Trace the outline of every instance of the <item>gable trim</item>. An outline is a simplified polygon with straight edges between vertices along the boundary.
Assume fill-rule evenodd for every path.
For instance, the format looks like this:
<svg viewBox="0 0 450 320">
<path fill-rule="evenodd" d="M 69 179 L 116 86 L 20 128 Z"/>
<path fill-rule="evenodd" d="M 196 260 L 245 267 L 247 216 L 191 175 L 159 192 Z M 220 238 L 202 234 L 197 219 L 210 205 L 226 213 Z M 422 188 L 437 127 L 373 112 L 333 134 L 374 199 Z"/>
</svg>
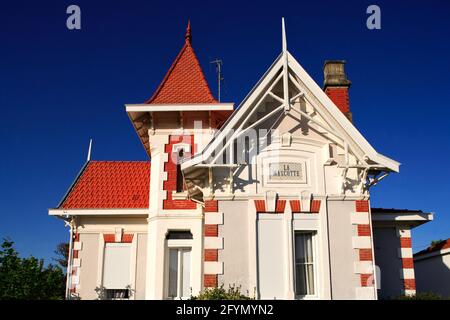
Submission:
<svg viewBox="0 0 450 320">
<path fill-rule="evenodd" d="M 367 157 L 390 171 L 399 172 L 400 163 L 378 153 L 374 149 L 356 128 L 345 116 L 301 66 L 290 53 L 286 51 L 288 66 L 304 85 L 309 92 L 323 108 L 328 115 L 327 116 L 321 115 L 327 123 L 329 118 L 334 122 L 331 126 L 331 134 L 336 135 L 336 131 L 343 131 L 346 139 L 344 139 L 338 135 L 345 143 L 349 140 L 353 147 L 357 147 L 363 153 L 363 157 Z M 233 129 L 240 119 L 246 119 L 242 122 L 247 122 L 252 111 L 248 115 L 246 113 L 257 97 L 258 97 L 266 90 L 268 90 L 256 105 L 257 107 L 260 102 L 270 91 L 270 87 L 266 89 L 270 82 L 277 83 L 282 75 L 290 72 L 283 68 L 284 53 L 281 53 L 268 70 L 253 88 L 235 112 L 231 116 L 211 142 L 206 147 L 202 153 L 182 164 L 182 169 L 184 170 L 207 160 L 225 138 L 227 129 Z M 292 75 L 289 75 L 291 82 L 298 87 L 300 85 Z M 283 70 L 281 74 L 276 77 L 277 71 Z M 305 99 L 309 99 L 306 93 Z M 297 89 L 304 91 L 301 87 Z M 314 106 L 317 109 L 321 106 Z M 313 106 L 317 103 L 312 103 Z M 228 143 L 224 147 L 228 145 Z"/>
</svg>

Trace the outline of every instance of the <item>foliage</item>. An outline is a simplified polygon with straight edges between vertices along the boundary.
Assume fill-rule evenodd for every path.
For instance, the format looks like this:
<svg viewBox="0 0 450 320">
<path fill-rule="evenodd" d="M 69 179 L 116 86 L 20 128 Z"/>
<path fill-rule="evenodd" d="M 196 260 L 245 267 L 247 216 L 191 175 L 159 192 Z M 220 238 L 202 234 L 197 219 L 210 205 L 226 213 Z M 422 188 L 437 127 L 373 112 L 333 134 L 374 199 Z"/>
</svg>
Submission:
<svg viewBox="0 0 450 320">
<path fill-rule="evenodd" d="M 21 258 L 15 249 L 12 240 L 4 239 L 0 249 L 0 300 L 49 300 L 64 299 L 65 287 L 65 276 L 60 267 L 51 264 L 45 267 L 42 259 L 39 260 L 32 256 L 25 258 Z"/>
<path fill-rule="evenodd" d="M 438 239 L 440 240 L 435 240 L 431 241 L 430 246 L 433 247 L 440 244 L 446 240 Z"/>
<path fill-rule="evenodd" d="M 207 288 L 202 291 L 198 296 L 191 296 L 191 300 L 252 300 L 249 296 L 241 293 L 241 286 L 230 285 L 226 291 L 223 285 L 219 287 L 213 288 Z"/>
<path fill-rule="evenodd" d="M 97 286 L 94 290 L 96 293 L 98 297 L 97 296 L 97 300 L 104 300 L 117 299 L 121 299 L 119 298 L 112 298 L 108 297 L 108 295 L 107 288 L 103 286 Z M 131 288 L 131 285 L 127 285 L 125 288 L 128 292 L 128 297 L 126 298 L 122 298 L 122 300 L 129 299 L 134 295 L 135 292 L 136 291 Z"/>
<path fill-rule="evenodd" d="M 61 267 L 64 270 L 66 270 L 68 265 L 69 247 L 69 243 L 65 242 L 63 242 L 58 244 L 56 249 L 54 252 L 57 256 L 58 257 L 52 259 L 57 262 Z"/>
<path fill-rule="evenodd" d="M 397 299 L 400 300 L 449 300 L 450 298 L 450 297 L 446 298 L 441 296 L 441 295 L 430 292 L 423 292 L 413 295 L 403 295 L 398 297 Z"/>
</svg>

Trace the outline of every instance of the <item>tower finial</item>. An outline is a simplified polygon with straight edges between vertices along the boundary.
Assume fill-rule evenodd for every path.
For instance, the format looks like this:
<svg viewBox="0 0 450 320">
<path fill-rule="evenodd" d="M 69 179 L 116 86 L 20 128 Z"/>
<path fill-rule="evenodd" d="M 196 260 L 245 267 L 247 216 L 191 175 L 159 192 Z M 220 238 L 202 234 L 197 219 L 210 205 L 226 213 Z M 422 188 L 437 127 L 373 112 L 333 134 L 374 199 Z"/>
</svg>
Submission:
<svg viewBox="0 0 450 320">
<path fill-rule="evenodd" d="M 88 151 L 87 158 L 88 163 L 91 159 L 92 145 L 92 139 L 91 140 L 90 138 Z"/>
<path fill-rule="evenodd" d="M 287 49 L 287 44 L 286 35 L 285 24 L 284 17 L 282 17 L 282 50 L 284 53 Z"/>
<path fill-rule="evenodd" d="M 191 42 L 192 37 L 191 35 L 191 31 L 190 20 L 189 18 L 187 27 L 185 37 L 186 42 L 190 44 Z"/>
</svg>

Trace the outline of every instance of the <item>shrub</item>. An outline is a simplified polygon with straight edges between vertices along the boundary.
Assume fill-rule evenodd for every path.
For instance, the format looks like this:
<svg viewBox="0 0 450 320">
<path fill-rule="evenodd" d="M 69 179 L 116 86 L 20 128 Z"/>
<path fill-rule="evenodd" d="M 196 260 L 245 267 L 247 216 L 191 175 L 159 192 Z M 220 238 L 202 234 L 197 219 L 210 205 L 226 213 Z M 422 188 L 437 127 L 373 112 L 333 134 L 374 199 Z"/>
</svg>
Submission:
<svg viewBox="0 0 450 320">
<path fill-rule="evenodd" d="M 212 288 L 207 288 L 202 291 L 198 296 L 191 296 L 191 300 L 252 300 L 249 296 L 241 293 L 241 286 L 230 285 L 227 290 L 225 289 L 223 283 L 220 287 Z"/>
<path fill-rule="evenodd" d="M 442 297 L 441 295 L 430 292 L 420 292 L 422 293 L 418 293 L 415 295 L 403 295 L 398 297 L 398 300 L 448 300 L 449 298 Z"/>
</svg>

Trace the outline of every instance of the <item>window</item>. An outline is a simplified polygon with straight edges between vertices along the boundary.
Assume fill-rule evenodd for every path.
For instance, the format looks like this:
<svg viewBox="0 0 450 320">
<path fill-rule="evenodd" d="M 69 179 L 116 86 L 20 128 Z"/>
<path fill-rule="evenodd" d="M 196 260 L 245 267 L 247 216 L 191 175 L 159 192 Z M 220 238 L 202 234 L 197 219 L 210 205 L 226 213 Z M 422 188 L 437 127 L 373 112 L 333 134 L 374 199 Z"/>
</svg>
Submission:
<svg viewBox="0 0 450 320">
<path fill-rule="evenodd" d="M 191 240 L 193 239 L 193 235 L 192 234 L 189 230 L 187 231 L 180 230 L 177 230 L 173 231 L 169 231 L 166 235 L 166 239 L 169 240 Z"/>
<path fill-rule="evenodd" d="M 178 154 L 177 171 L 177 187 L 176 191 L 178 192 L 182 192 L 185 191 L 185 186 L 182 172 L 181 167 L 181 163 L 183 162 L 184 158 L 184 148 L 183 150 L 182 148 L 178 150 Z"/>
<path fill-rule="evenodd" d="M 130 296 L 129 291 L 128 289 L 106 289 L 106 299 L 108 300 L 112 300 L 129 299 Z"/>
<path fill-rule="evenodd" d="M 168 278 L 168 297 L 173 299 L 178 298 L 184 298 L 190 296 L 190 262 L 191 248 L 169 248 Z"/>
<path fill-rule="evenodd" d="M 314 241 L 315 232 L 295 232 L 295 289 L 297 296 L 308 296 L 315 295 L 315 286 L 316 288 L 315 274 Z"/>
<path fill-rule="evenodd" d="M 128 298 L 129 294 L 130 282 L 131 244 L 127 243 L 106 243 L 104 252 L 103 275 L 103 286 L 106 290 L 106 298 L 113 299 Z"/>
</svg>

